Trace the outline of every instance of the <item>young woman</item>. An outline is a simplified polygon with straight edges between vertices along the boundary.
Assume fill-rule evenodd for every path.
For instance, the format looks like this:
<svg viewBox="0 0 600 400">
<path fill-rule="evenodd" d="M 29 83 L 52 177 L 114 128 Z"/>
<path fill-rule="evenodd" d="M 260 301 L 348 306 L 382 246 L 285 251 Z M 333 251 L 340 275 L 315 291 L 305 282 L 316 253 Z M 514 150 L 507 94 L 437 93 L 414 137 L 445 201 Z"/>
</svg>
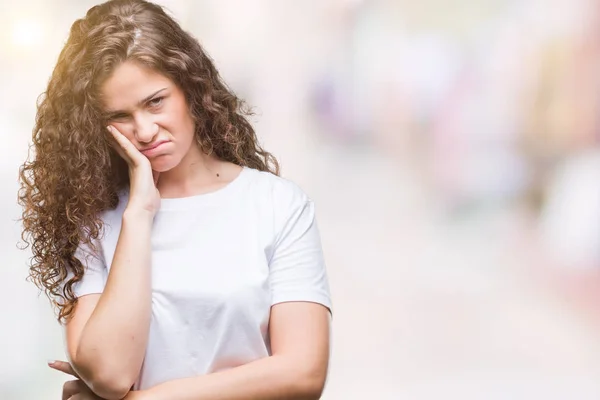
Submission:
<svg viewBox="0 0 600 400">
<path fill-rule="evenodd" d="M 296 399 L 319 399 L 326 378 L 329 352 L 330 296 L 313 203 L 297 185 L 279 176 L 276 158 L 260 147 L 242 102 L 226 86 L 201 46 L 157 5 L 141 0 L 113 0 L 91 8 L 83 19 L 75 21 L 39 107 L 33 137 L 34 156 L 22 166 L 20 200 L 23 207 L 24 240 L 32 246 L 31 279 L 51 297 L 64 326 L 69 363 L 55 362 L 52 367 L 72 373 L 80 379 L 66 383 L 62 399 Z"/>
</svg>

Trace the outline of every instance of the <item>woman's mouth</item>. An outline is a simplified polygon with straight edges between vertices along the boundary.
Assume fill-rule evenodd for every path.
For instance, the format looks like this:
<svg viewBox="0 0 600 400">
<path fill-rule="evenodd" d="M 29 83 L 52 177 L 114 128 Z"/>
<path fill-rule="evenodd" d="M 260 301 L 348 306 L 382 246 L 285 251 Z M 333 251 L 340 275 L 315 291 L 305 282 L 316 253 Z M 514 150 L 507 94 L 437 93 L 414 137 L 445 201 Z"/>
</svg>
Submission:
<svg viewBox="0 0 600 400">
<path fill-rule="evenodd" d="M 164 146 L 164 144 L 168 143 L 168 141 L 164 140 L 151 145 L 144 149 L 140 150 L 141 153 L 147 156 L 151 156 L 155 155 L 161 151 Z"/>
</svg>

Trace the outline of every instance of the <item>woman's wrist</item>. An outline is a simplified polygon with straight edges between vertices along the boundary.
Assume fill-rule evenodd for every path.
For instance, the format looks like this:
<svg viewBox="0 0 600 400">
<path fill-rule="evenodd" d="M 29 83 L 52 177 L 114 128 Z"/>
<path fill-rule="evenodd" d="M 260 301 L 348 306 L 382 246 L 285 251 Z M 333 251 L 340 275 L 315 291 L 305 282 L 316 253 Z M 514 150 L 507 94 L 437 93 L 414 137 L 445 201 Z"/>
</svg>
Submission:
<svg viewBox="0 0 600 400">
<path fill-rule="evenodd" d="M 150 222 L 150 223 L 154 220 L 155 213 L 143 208 L 134 206 L 129 204 L 125 209 L 123 215 L 123 221 L 131 221 L 137 223 Z"/>
</svg>

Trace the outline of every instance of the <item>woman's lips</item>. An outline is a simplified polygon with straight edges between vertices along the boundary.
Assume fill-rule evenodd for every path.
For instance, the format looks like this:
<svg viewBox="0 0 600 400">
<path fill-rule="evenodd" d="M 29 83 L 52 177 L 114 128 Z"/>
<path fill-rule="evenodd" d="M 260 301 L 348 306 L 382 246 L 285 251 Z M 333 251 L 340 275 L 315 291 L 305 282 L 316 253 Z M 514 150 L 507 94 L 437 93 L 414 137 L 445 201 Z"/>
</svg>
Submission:
<svg viewBox="0 0 600 400">
<path fill-rule="evenodd" d="M 165 146 L 163 145 L 169 142 L 167 141 L 161 141 L 145 149 L 139 151 L 144 155 L 149 156 L 155 155 L 163 149 L 161 148 Z"/>
</svg>

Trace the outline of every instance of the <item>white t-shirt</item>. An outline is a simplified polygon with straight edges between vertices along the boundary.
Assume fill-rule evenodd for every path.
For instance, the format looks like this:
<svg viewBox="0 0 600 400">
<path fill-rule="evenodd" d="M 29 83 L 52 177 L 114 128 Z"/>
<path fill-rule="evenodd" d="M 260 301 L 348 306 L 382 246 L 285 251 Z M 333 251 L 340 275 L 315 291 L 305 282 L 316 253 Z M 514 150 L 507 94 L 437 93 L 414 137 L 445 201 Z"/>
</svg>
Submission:
<svg viewBox="0 0 600 400">
<path fill-rule="evenodd" d="M 272 174 L 245 167 L 236 179 L 220 190 L 206 194 L 176 199 L 162 199 L 160 209 L 155 217 L 151 239 L 152 297 L 152 314 L 148 345 L 143 366 L 135 389 L 145 389 L 169 380 L 210 373 L 238 366 L 271 355 L 268 328 L 271 306 L 280 302 L 303 301 L 319 303 L 331 309 L 328 283 L 313 203 L 296 184 Z M 80 247 L 77 254 L 87 268 L 81 281 L 73 287 L 76 296 L 102 292 L 114 254 L 121 226 L 122 213 L 128 201 L 124 194 L 117 208 L 104 213 L 105 231 L 98 244 L 101 253 L 96 257 L 83 257 L 88 248 Z"/>
</svg>

